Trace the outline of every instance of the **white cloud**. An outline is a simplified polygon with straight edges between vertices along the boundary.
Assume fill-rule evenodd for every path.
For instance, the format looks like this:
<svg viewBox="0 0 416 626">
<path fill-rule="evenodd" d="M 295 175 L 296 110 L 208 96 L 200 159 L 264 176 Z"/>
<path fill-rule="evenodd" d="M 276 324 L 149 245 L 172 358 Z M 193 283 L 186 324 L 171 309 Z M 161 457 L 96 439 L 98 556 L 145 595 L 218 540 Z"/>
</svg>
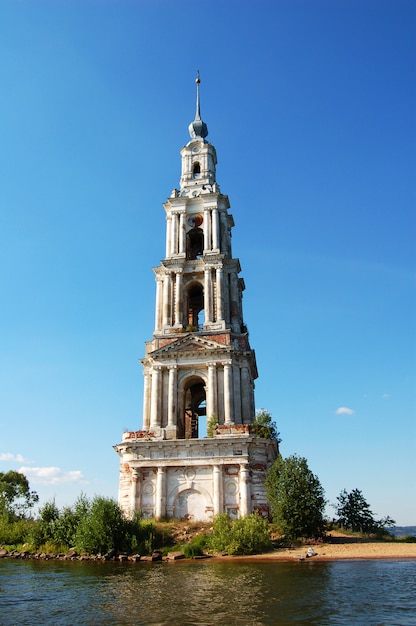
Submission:
<svg viewBox="0 0 416 626">
<path fill-rule="evenodd" d="M 336 410 L 335 414 L 339 415 L 343 414 L 350 415 L 354 414 L 354 410 L 350 408 L 346 407 L 340 407 Z"/>
<path fill-rule="evenodd" d="M 390 394 L 388 393 L 384 393 L 382 396 L 383 399 L 390 398 Z"/>
<path fill-rule="evenodd" d="M 24 458 L 21 454 L 4 453 L 0 453 L 0 461 L 9 462 L 28 463 L 29 461 L 25 459 Z"/>
<path fill-rule="evenodd" d="M 24 466 L 19 469 L 19 472 L 23 473 L 29 480 L 32 484 L 54 485 L 66 483 L 85 483 L 85 481 L 82 472 L 78 470 L 68 471 L 64 471 L 57 467 L 32 467 Z"/>
</svg>

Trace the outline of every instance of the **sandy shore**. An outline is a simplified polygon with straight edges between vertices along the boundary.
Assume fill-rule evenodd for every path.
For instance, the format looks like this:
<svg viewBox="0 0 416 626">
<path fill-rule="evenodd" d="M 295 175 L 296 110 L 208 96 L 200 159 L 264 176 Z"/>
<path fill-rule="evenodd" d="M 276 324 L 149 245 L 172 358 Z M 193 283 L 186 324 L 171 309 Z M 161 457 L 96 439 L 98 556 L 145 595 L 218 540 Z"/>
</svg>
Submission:
<svg viewBox="0 0 416 626">
<path fill-rule="evenodd" d="M 286 560 L 290 561 L 295 560 L 309 560 L 317 561 L 349 559 L 416 559 L 416 543 L 381 542 L 350 538 L 350 537 L 337 536 L 329 538 L 327 542 L 311 546 L 316 555 L 309 557 L 306 556 L 308 551 L 308 546 L 303 546 L 299 548 L 282 548 L 269 553 L 247 557 L 224 557 L 227 558 L 237 558 L 241 559 L 248 558 L 251 560 Z"/>
</svg>

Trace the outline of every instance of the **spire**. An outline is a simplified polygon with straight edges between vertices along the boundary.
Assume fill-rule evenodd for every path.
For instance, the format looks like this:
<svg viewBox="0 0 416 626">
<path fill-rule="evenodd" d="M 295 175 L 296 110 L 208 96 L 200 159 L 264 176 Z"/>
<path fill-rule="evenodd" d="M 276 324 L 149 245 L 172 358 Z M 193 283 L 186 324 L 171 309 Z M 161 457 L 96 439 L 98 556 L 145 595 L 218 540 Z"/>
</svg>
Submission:
<svg viewBox="0 0 416 626">
<path fill-rule="evenodd" d="M 188 127 L 190 135 L 192 139 L 197 138 L 204 139 L 208 134 L 208 129 L 206 124 L 202 120 L 200 114 L 200 81 L 199 69 L 198 74 L 196 80 L 196 112 L 194 121 Z"/>
</svg>

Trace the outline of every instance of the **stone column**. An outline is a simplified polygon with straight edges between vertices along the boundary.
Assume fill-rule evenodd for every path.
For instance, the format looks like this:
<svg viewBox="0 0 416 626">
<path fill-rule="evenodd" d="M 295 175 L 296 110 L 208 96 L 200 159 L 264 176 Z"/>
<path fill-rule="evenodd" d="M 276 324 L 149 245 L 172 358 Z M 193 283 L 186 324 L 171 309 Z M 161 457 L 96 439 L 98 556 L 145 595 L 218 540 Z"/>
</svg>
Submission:
<svg viewBox="0 0 416 626">
<path fill-rule="evenodd" d="M 155 319 L 155 331 L 159 331 L 161 327 L 161 320 L 162 316 L 161 313 L 162 293 L 162 289 L 163 283 L 160 276 L 156 276 L 156 296 Z"/>
<path fill-rule="evenodd" d="M 214 208 L 212 211 L 212 247 L 215 251 L 219 249 L 219 222 L 218 209 Z"/>
<path fill-rule="evenodd" d="M 156 519 L 160 519 L 166 515 L 166 468 L 159 466 L 157 469 L 156 492 L 155 515 Z"/>
<path fill-rule="evenodd" d="M 152 374 L 151 397 L 151 409 L 150 424 L 150 428 L 156 427 L 160 427 L 161 423 L 161 418 L 159 410 L 160 385 L 161 373 L 161 366 L 153 366 Z"/>
<path fill-rule="evenodd" d="M 171 215 L 169 214 L 166 219 L 167 220 L 166 225 L 166 258 L 169 258 L 171 254 L 171 225 L 172 227 Z"/>
<path fill-rule="evenodd" d="M 224 254 L 229 254 L 228 237 L 228 231 L 227 214 L 225 211 L 221 211 L 219 215 L 220 215 L 220 221 L 221 231 L 220 235 L 221 247 L 220 251 Z"/>
<path fill-rule="evenodd" d="M 163 300 L 163 326 L 165 327 L 170 325 L 170 286 L 171 282 L 170 278 L 171 278 L 168 272 L 164 277 Z"/>
<path fill-rule="evenodd" d="M 243 366 L 241 369 L 241 387 L 242 409 L 242 415 L 243 423 L 251 423 L 251 384 L 249 370 L 247 366 Z"/>
<path fill-rule="evenodd" d="M 217 288 L 216 295 L 216 322 L 224 320 L 224 310 L 223 303 L 224 305 L 223 290 L 223 268 L 216 268 L 216 284 Z"/>
<path fill-rule="evenodd" d="M 144 373 L 144 383 L 143 406 L 143 429 L 148 430 L 150 426 L 150 411 L 151 377 L 150 372 L 146 371 Z"/>
<path fill-rule="evenodd" d="M 233 368 L 233 377 L 234 399 L 234 421 L 237 425 L 242 423 L 241 394 L 240 368 L 237 364 L 236 364 Z"/>
<path fill-rule="evenodd" d="M 240 502 L 240 517 L 248 515 L 251 513 L 250 487 L 249 482 L 249 470 L 247 465 L 240 465 L 239 480 Z"/>
<path fill-rule="evenodd" d="M 212 319 L 211 314 L 211 271 L 210 267 L 205 269 L 204 284 L 204 315 L 205 319 L 204 320 L 205 325 L 210 324 Z"/>
<path fill-rule="evenodd" d="M 179 216 L 179 253 L 183 255 L 184 253 L 185 255 L 186 246 L 186 242 L 185 221 L 185 213 L 181 212 Z"/>
<path fill-rule="evenodd" d="M 232 372 L 231 365 L 231 361 L 224 363 L 224 423 L 229 425 L 233 423 L 232 416 L 233 403 L 232 390 L 232 380 L 231 376 Z"/>
<path fill-rule="evenodd" d="M 214 515 L 218 515 L 219 513 L 223 512 L 222 484 L 222 467 L 215 465 L 213 467 L 213 497 Z"/>
<path fill-rule="evenodd" d="M 208 374 L 207 413 L 207 422 L 215 414 L 218 419 L 218 414 L 216 404 L 216 363 L 208 363 Z"/>
<path fill-rule="evenodd" d="M 236 332 L 240 332 L 239 311 L 239 304 L 238 281 L 238 277 L 235 271 L 230 275 L 231 299 L 231 308 L 230 312 L 231 322 L 232 329 Z"/>
<path fill-rule="evenodd" d="M 171 255 L 173 255 L 177 254 L 178 250 L 178 213 L 174 212 L 172 215 L 172 236 Z"/>
<path fill-rule="evenodd" d="M 177 419 L 177 414 L 176 416 L 177 408 L 176 386 L 177 372 L 177 366 L 172 364 L 169 368 L 168 391 L 168 428 L 176 427 Z"/>
<path fill-rule="evenodd" d="M 141 506 L 141 494 L 140 490 L 141 484 L 141 476 L 140 469 L 132 469 L 131 480 L 130 505 L 130 510 L 132 518 L 134 513 L 134 512 L 140 510 Z"/>
<path fill-rule="evenodd" d="M 175 301 L 175 325 L 180 325 L 183 323 L 182 316 L 182 273 L 177 271 L 176 276 Z"/>
<path fill-rule="evenodd" d="M 212 247 L 211 242 L 211 216 L 210 211 L 207 207 L 204 210 L 204 251 L 210 251 Z"/>
</svg>

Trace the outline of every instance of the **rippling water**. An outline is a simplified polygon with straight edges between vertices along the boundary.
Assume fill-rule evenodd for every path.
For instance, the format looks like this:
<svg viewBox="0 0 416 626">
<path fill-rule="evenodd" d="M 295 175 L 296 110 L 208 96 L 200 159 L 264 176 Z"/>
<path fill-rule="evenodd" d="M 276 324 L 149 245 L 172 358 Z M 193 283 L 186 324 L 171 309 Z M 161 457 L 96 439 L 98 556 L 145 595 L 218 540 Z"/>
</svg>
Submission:
<svg viewBox="0 0 416 626">
<path fill-rule="evenodd" d="M 389 625 L 416 626 L 416 561 L 268 562 L 264 563 L 209 561 L 149 564 L 23 561 L 2 559 L 0 563 L 0 622 L 1 626 L 42 624 L 51 625 L 169 625 L 231 626 L 238 625 L 288 624 L 347 625 L 352 626 Z"/>
</svg>

